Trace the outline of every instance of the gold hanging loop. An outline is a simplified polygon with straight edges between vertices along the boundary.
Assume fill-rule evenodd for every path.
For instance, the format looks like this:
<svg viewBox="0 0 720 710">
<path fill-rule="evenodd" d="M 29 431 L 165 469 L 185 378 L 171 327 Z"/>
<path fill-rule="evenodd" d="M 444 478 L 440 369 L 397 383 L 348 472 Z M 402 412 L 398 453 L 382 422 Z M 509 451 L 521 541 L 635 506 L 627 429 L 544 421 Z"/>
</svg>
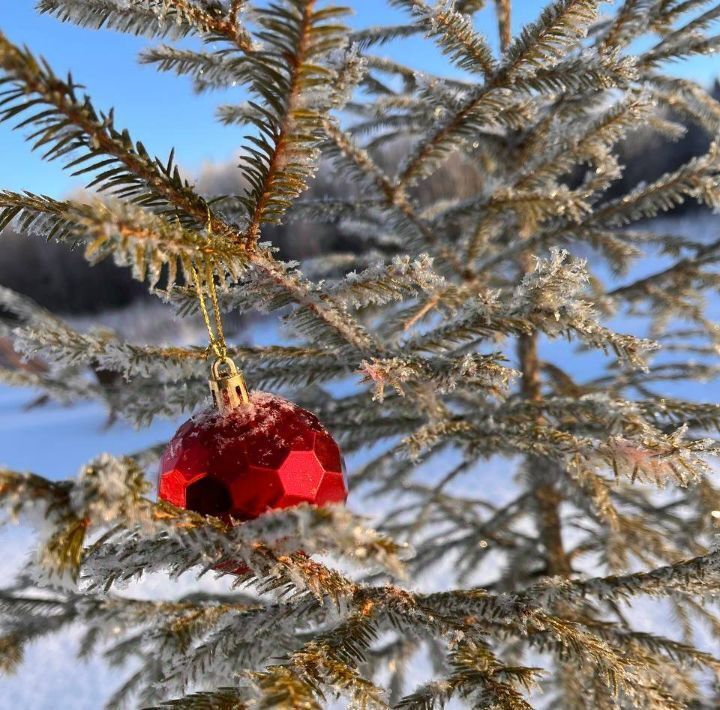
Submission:
<svg viewBox="0 0 720 710">
<path fill-rule="evenodd" d="M 211 368 L 212 376 L 209 381 L 209 385 L 215 404 L 223 415 L 241 405 L 246 404 L 250 401 L 243 375 L 238 370 L 233 360 L 226 356 L 216 359 Z"/>
<path fill-rule="evenodd" d="M 208 332 L 210 344 L 209 349 L 215 354 L 215 360 L 211 367 L 210 389 L 215 404 L 223 415 L 240 405 L 249 403 L 249 397 L 243 375 L 229 356 L 222 325 L 221 313 L 215 285 L 213 263 L 210 257 L 206 256 L 203 258 L 205 287 L 210 296 L 214 321 L 214 328 L 206 305 L 201 278 L 194 264 L 189 264 L 201 312 Z M 207 229 L 212 232 L 209 207 Z"/>
</svg>

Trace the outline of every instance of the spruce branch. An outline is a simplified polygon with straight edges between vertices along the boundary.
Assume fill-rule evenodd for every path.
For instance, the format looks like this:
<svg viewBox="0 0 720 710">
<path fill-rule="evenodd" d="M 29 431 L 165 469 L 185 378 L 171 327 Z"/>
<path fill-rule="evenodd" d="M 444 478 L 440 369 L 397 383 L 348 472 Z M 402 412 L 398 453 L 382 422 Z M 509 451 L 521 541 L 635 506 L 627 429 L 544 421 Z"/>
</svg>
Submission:
<svg viewBox="0 0 720 710">
<path fill-rule="evenodd" d="M 656 216 L 686 202 L 689 196 L 713 206 L 717 198 L 716 187 L 718 164 L 718 147 L 714 142 L 707 154 L 691 160 L 673 172 L 668 173 L 649 184 L 639 186 L 627 194 L 605 203 L 575 225 L 564 223 L 550 224 L 520 244 L 515 244 L 499 251 L 478 266 L 477 270 L 482 273 L 494 268 L 510 259 L 516 258 L 523 249 L 536 249 L 545 244 L 557 244 L 560 240 L 583 239 L 587 229 L 610 227 L 621 227 L 642 219 Z"/>
<path fill-rule="evenodd" d="M 169 2 L 162 0 L 142 0 L 131 5 L 115 0 L 39 0 L 38 11 L 56 16 L 60 21 L 70 21 L 85 27 L 96 29 L 106 27 L 138 35 L 178 38 L 194 32 L 230 40 L 247 52 L 252 48 L 252 42 L 247 32 L 238 22 L 239 11 L 246 2 L 234 3 L 227 13 L 219 2 L 199 3 L 192 0 L 173 0 Z"/>
<path fill-rule="evenodd" d="M 0 197 L 0 228 L 13 224 L 21 233 L 38 235 L 48 240 L 58 240 L 74 246 L 83 245 L 86 258 L 92 265 L 111 256 L 119 265 L 131 267 L 133 276 L 142 281 L 147 279 L 151 288 L 156 286 L 165 269 L 166 288 L 173 288 L 178 273 L 182 273 L 186 282 L 191 280 L 191 273 L 186 270 L 188 263 L 200 255 L 209 260 L 219 275 L 238 276 L 247 262 L 247 251 L 235 242 L 217 239 L 213 235 L 184 227 L 181 221 L 168 220 L 142 207 L 118 200 L 95 201 L 86 203 L 65 200 L 59 201 L 40 195 L 1 192 Z"/>
<path fill-rule="evenodd" d="M 537 22 L 525 28 L 520 35 L 508 49 L 504 64 L 500 70 L 501 77 L 511 79 L 527 72 L 531 72 L 539 65 L 547 66 L 563 57 L 574 44 L 585 36 L 588 28 L 597 18 L 597 2 L 590 0 L 558 0 L 544 9 Z"/>
<path fill-rule="evenodd" d="M 511 45 L 512 41 L 511 16 L 512 13 L 510 0 L 495 0 L 498 27 L 498 31 L 502 52 L 506 53 Z"/>
<path fill-rule="evenodd" d="M 421 30 L 416 24 L 398 24 L 390 26 L 375 26 L 353 32 L 350 37 L 351 41 L 364 50 L 373 46 L 385 44 L 395 39 L 402 38 L 418 34 Z"/>
<path fill-rule="evenodd" d="M 417 23 L 424 27 L 431 35 L 435 36 L 441 48 L 459 68 L 480 73 L 486 76 L 492 75 L 496 68 L 492 52 L 483 37 L 476 33 L 468 16 L 448 5 L 430 6 L 422 0 L 393 0 L 393 4 L 400 6 L 411 12 Z"/>
<path fill-rule="evenodd" d="M 615 49 L 624 47 L 634 38 L 644 33 L 649 27 L 653 12 L 663 3 L 658 3 L 657 0 L 625 0 L 615 15 L 608 23 L 607 27 L 599 39 L 601 46 Z"/>
<path fill-rule="evenodd" d="M 458 641 L 448 654 L 452 672 L 448 678 L 428 683 L 401 699 L 396 707 L 408 710 L 431 710 L 437 707 L 442 707 L 456 696 L 480 706 L 497 706 L 514 710 L 528 710 L 532 707 L 523 696 L 523 692 L 527 693 L 535 684 L 541 669 L 524 667 L 510 667 L 502 664 L 487 646 L 471 641 Z"/>
<path fill-rule="evenodd" d="M 403 167 L 398 179 L 400 184 L 409 183 L 429 174 L 439 160 L 446 156 L 457 140 L 473 135 L 479 125 L 498 125 L 510 128 L 521 125 L 532 117 L 532 108 L 526 103 L 513 103 L 507 90 L 517 81 L 527 80 L 542 66 L 556 62 L 584 36 L 590 23 L 596 18 L 596 3 L 592 0 L 559 0 L 544 11 L 537 23 L 523 33 L 508 50 L 504 62 L 486 84 L 480 86 L 459 102 L 457 108 L 450 111 L 440 124 L 420 145 L 419 149 Z"/>
<path fill-rule="evenodd" d="M 713 206 L 716 199 L 716 183 L 719 164 L 719 146 L 713 142 L 706 155 L 693 159 L 673 172 L 665 175 L 650 184 L 640 186 L 625 196 L 609 202 L 594 212 L 591 219 L 593 224 L 621 225 L 647 217 L 653 217 L 678 205 L 683 204 L 688 197 L 694 197 Z"/>
<path fill-rule="evenodd" d="M 181 698 L 166 701 L 162 703 L 161 707 L 174 708 L 181 710 L 244 710 L 249 706 L 243 701 L 247 695 L 236 689 L 228 687 L 210 691 L 204 691 L 188 694 Z"/>
<path fill-rule="evenodd" d="M 640 59 L 641 65 L 645 67 L 656 67 L 662 62 L 671 59 L 689 56 L 695 53 L 711 53 L 717 43 L 717 38 L 700 38 L 700 34 L 720 18 L 720 8 L 715 7 L 708 10 L 671 32 L 665 33 L 660 42 L 643 54 Z"/>
<path fill-rule="evenodd" d="M 44 159 L 66 159 L 66 168 L 73 168 L 75 175 L 95 172 L 95 177 L 89 185 L 154 209 L 171 209 L 175 207 L 183 211 L 174 213 L 178 218 L 188 217 L 202 224 L 208 219 L 208 205 L 179 174 L 172 153 L 166 163 L 151 157 L 141 143 L 133 143 L 128 133 L 115 128 L 112 112 L 107 114 L 97 113 L 87 97 L 78 97 L 71 77 L 66 81 L 59 80 L 47 65 L 39 61 L 28 51 L 19 49 L 0 33 L 0 64 L 5 74 L 3 83 L 10 86 L 3 93 L 3 109 L 0 119 L 8 121 L 25 114 L 20 126 L 36 126 L 37 130 L 30 136 L 34 149 L 45 148 Z M 228 226 L 210 217 L 210 225 L 221 235 L 227 235 Z M 29 111 L 36 111 L 39 106 L 42 110 L 27 116 Z"/>
<path fill-rule="evenodd" d="M 145 544 L 168 551 L 158 563 L 176 570 L 178 574 L 198 564 L 209 566 L 212 556 L 219 569 L 231 570 L 239 555 L 266 572 L 276 567 L 277 584 L 287 584 L 294 569 L 296 585 L 303 576 L 309 590 L 322 595 L 324 590 L 316 576 L 329 580 L 322 567 L 311 562 L 271 553 L 266 544 L 293 551 L 302 548 L 307 552 L 334 550 L 341 554 L 349 550 L 366 563 L 374 560 L 401 575 L 402 569 L 397 554 L 401 549 L 384 537 L 362 529 L 349 511 L 303 507 L 269 515 L 249 524 L 230 526 L 218 520 L 179 510 L 165 504 L 153 504 L 143 498 L 147 485 L 135 461 L 129 458 L 119 459 L 104 455 L 84 468 L 78 481 L 51 482 L 39 476 L 3 470 L 0 477 L 2 503 L 13 516 L 25 515 L 40 506 L 44 516 L 55 528 L 41 550 L 40 564 L 52 574 L 69 574 L 75 580 L 82 564 L 85 583 L 91 588 L 148 573 L 154 568 L 146 553 Z M 110 528 L 104 536 L 84 550 L 83 543 L 88 532 Z M 338 593 L 352 586 L 337 575 Z M 206 552 L 198 554 L 204 544 Z"/>
<path fill-rule="evenodd" d="M 173 72 L 179 76 L 188 76 L 192 78 L 195 91 L 200 92 L 230 86 L 236 86 L 246 78 L 250 63 L 246 55 L 233 56 L 225 49 L 213 52 L 191 50 L 178 48 L 171 45 L 161 45 L 141 52 L 140 59 L 141 63 L 153 65 L 160 71 Z"/>
<path fill-rule="evenodd" d="M 293 201 L 306 187 L 307 181 L 313 174 L 324 121 L 329 110 L 342 100 L 344 86 L 336 87 L 339 76 L 328 63 L 328 58 L 343 49 L 345 43 L 344 28 L 335 22 L 344 12 L 337 8 L 316 9 L 314 0 L 292 0 L 284 6 L 272 6 L 257 13 L 264 47 L 249 55 L 252 91 L 263 103 L 250 101 L 245 116 L 260 132 L 241 164 L 251 185 L 249 193 L 240 200 L 249 213 L 245 239 L 252 245 L 257 241 L 261 223 L 277 223 Z"/>
</svg>

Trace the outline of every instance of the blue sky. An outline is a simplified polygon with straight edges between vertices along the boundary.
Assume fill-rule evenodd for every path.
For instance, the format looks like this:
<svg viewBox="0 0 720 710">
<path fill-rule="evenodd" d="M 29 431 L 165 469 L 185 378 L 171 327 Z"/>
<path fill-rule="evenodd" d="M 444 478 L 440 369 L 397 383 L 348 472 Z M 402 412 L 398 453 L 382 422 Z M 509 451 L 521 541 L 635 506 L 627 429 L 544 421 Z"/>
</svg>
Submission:
<svg viewBox="0 0 720 710">
<path fill-rule="evenodd" d="M 129 128 L 134 138 L 142 140 L 153 153 L 163 156 L 175 145 L 180 163 L 191 173 L 197 172 L 205 162 L 230 160 L 237 155 L 243 133 L 243 129 L 224 127 L 214 121 L 214 111 L 221 98 L 218 94 L 195 95 L 187 81 L 168 74 L 159 74 L 151 67 L 139 65 L 135 60 L 139 51 L 151 43 L 146 39 L 131 37 L 114 32 L 85 30 L 36 14 L 33 0 L 5 0 L 0 3 L 0 27 L 14 42 L 26 44 L 37 53 L 43 54 L 60 74 L 72 70 L 75 80 L 85 85 L 98 108 L 115 107 L 118 125 Z M 13 132 L 8 124 L 0 124 L 0 187 L 15 190 L 26 189 L 59 197 L 80 184 L 72 181 L 58 163 L 44 164 L 37 155 L 32 154 L 20 135 Z M 428 41 L 418 38 L 395 43 L 378 51 L 422 69 L 437 70 L 447 65 Z M 387 0 L 346 0 L 356 11 L 350 22 L 356 27 L 403 21 L 404 14 L 388 6 Z M 676 70 L 707 84 L 720 72 L 717 58 L 703 58 L 677 66 Z M 516 0 L 514 4 L 514 31 L 535 17 L 543 4 L 526 0 Z M 496 34 L 493 13 L 487 10 L 479 13 L 478 26 L 493 42 Z M 232 94 L 226 94 L 221 100 L 233 101 Z"/>
</svg>

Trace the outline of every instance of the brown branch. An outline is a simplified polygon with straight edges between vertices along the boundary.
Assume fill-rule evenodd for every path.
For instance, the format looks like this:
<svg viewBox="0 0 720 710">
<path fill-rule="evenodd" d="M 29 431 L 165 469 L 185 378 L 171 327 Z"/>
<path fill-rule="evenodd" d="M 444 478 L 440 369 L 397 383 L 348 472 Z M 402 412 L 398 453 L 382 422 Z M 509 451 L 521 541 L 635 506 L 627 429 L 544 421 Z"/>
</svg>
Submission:
<svg viewBox="0 0 720 710">
<path fill-rule="evenodd" d="M 698 249 L 694 256 L 685 258 L 663 270 L 607 292 L 607 297 L 625 296 L 634 292 L 645 291 L 650 287 L 668 277 L 684 271 L 691 273 L 696 273 L 706 260 L 720 260 L 720 253 L 714 253 L 720 251 L 720 238 Z"/>
<path fill-rule="evenodd" d="M 187 18 L 202 30 L 211 32 L 224 37 L 237 45 L 240 50 L 248 52 L 252 51 L 252 41 L 249 34 L 240 27 L 237 20 L 237 16 L 242 2 L 234 1 L 227 16 L 220 12 L 214 14 L 186 0 L 172 0 L 172 4 L 181 11 L 182 15 Z"/>
<path fill-rule="evenodd" d="M 621 40 L 621 35 L 626 26 L 633 18 L 635 14 L 641 6 L 639 0 L 627 0 L 617 13 L 606 34 L 601 39 L 600 46 L 604 48 L 613 47 L 618 47 Z"/>
<path fill-rule="evenodd" d="M 291 296 L 297 304 L 307 309 L 333 329 L 347 342 L 368 357 L 376 356 L 379 351 L 379 347 L 364 329 L 348 313 L 342 312 L 329 305 L 302 283 L 288 274 L 282 265 L 277 262 L 272 256 L 255 250 L 252 256 L 252 263 L 265 274 L 265 276 Z"/>
<path fill-rule="evenodd" d="M 535 499 L 539 537 L 545 549 L 546 557 L 546 566 L 545 573 L 549 576 L 570 576 L 572 572 L 568 556 L 564 549 L 562 539 L 562 523 L 559 512 L 562 496 L 549 475 L 554 464 L 547 459 L 537 456 L 529 456 L 526 460 L 533 486 L 532 493 Z M 518 343 L 518 359 L 522 374 L 521 389 L 523 396 L 530 402 L 538 403 L 542 401 L 540 370 L 540 364 L 537 352 L 537 331 L 533 333 L 519 336 Z M 533 268 L 529 253 L 525 252 L 520 259 L 521 274 L 526 274 Z M 538 425 L 543 422 L 540 414 L 537 420 Z"/>
<path fill-rule="evenodd" d="M 245 233 L 245 239 L 248 244 L 253 245 L 257 243 L 260 233 L 260 228 L 265 209 L 271 197 L 271 189 L 277 173 L 284 165 L 285 157 L 290 145 L 288 138 L 288 134 L 292 128 L 293 121 L 292 117 L 297 107 L 301 93 L 302 68 L 305 62 L 309 46 L 309 33 L 311 28 L 312 12 L 315 0 L 309 0 L 303 6 L 301 23 L 299 28 L 297 49 L 295 53 L 287 57 L 289 66 L 290 80 L 289 89 L 284 114 L 277 137 L 274 150 L 261 186 L 260 195 L 250 219 L 250 223 Z"/>
<path fill-rule="evenodd" d="M 0 366 L 7 367 L 11 369 L 20 370 L 37 374 L 42 374 L 47 373 L 49 368 L 45 362 L 38 358 L 25 359 L 15 351 L 11 340 L 0 336 Z"/>
<path fill-rule="evenodd" d="M 405 322 L 402 327 L 403 331 L 408 331 L 416 323 L 422 319 L 440 303 L 441 294 L 438 292 L 426 301 L 422 308 L 414 315 Z"/>
<path fill-rule="evenodd" d="M 511 0 L 496 0 L 496 10 L 501 49 L 504 54 L 509 48 L 512 40 L 511 27 Z"/>
</svg>

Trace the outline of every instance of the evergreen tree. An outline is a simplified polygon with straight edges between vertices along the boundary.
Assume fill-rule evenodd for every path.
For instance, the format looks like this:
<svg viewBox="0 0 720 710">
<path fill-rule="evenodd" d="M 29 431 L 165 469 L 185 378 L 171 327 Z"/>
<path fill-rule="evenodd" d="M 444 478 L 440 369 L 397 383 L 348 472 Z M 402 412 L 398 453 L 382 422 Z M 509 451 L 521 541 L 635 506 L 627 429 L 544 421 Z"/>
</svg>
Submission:
<svg viewBox="0 0 720 710">
<path fill-rule="evenodd" d="M 720 4 L 701 0 L 626 0 L 613 11 L 593 0 L 556 0 L 516 36 L 511 35 L 511 0 L 496 0 L 500 50 L 474 29 L 484 1 L 393 0 L 408 23 L 351 33 L 343 25 L 343 10 L 312 0 L 40 0 L 39 10 L 86 27 L 110 28 L 163 42 L 142 53 L 143 62 L 191 79 L 199 91 L 242 85 L 248 102 L 219 107 L 220 121 L 250 126 L 241 165 L 246 192 L 208 199 L 180 174 L 173 155 L 157 159 L 75 85 L 0 33 L 3 121 L 22 128 L 35 150 L 89 179 L 97 195 L 86 203 L 25 193 L 0 192 L 0 225 L 82 247 L 91 263 L 112 257 L 184 316 L 197 311 L 192 277 L 202 267 L 216 284 L 224 312 L 266 311 L 281 319 L 293 335 L 284 346 L 229 348 L 253 387 L 286 391 L 320 417 L 349 454 L 349 508 L 302 505 L 235 525 L 156 502 L 149 492 L 160 449 L 95 458 L 76 477 L 60 482 L 2 469 L 0 491 L 5 509 L 36 526 L 41 539 L 31 571 L 2 592 L 1 662 L 8 671 L 20 664 L 25 644 L 79 622 L 86 630 L 83 653 L 105 650 L 112 662 L 143 661 L 108 706 L 325 708 L 339 695 L 341 707 L 434 708 L 450 703 L 485 708 L 711 708 L 720 703 L 713 687 L 720 661 L 698 642 L 698 627 L 719 638 L 720 555 L 710 545 L 720 493 L 712 478 L 720 405 L 670 395 L 673 385 L 715 379 L 720 336 L 710 297 L 720 287 L 720 241 L 713 233 L 684 238 L 646 221 L 689 200 L 715 209 L 720 203 L 720 145 L 676 170 L 615 198 L 607 195 L 623 172 L 615 147 L 640 127 L 675 138 L 684 130 L 669 115 L 683 117 L 715 137 L 720 130 L 720 104 L 695 83 L 668 72 L 669 62 L 715 51 Z M 137 425 L 193 411 L 207 399 L 206 350 L 132 344 L 105 330 L 82 332 L 4 288 L 2 329 L 19 353 L 44 360 L 48 367 L 2 370 L 3 382 L 36 388 L 61 403 L 92 399 Z M 338 223 L 357 246 L 304 264 L 283 262 L 262 235 L 268 224 Z M 119 587 L 150 573 L 223 575 L 228 594 L 203 593 L 146 602 Z M 460 70 L 447 79 L 381 57 L 383 43 L 412 35 L 427 36 Z M 476 177 L 472 195 L 426 195 L 421 186 L 450 161 L 458 161 Z M 346 200 L 301 197 L 321 159 L 349 189 Z M 638 622 L 631 606 L 657 603 L 667 621 L 652 630 Z M 383 167 L 376 155 L 386 145 L 405 153 L 394 167 Z M 432 669 L 418 680 L 417 663 Z"/>
</svg>

